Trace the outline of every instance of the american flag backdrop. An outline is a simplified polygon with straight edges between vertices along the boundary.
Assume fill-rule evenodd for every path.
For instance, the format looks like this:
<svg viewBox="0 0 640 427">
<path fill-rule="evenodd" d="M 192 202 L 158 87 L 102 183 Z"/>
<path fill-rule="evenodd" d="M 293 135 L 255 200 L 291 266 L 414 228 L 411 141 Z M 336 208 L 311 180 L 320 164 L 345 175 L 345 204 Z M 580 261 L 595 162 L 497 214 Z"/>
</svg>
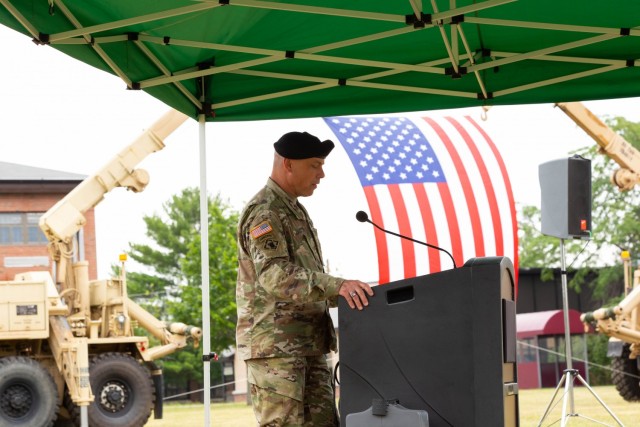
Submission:
<svg viewBox="0 0 640 427">
<path fill-rule="evenodd" d="M 470 117 L 454 117 L 410 119 L 405 117 L 329 117 L 324 119 L 346 151 L 356 171 L 365 194 L 371 221 L 383 228 L 445 249 L 453 255 L 457 267 L 473 257 L 504 256 L 511 258 L 517 273 L 518 260 L 517 225 L 514 197 L 505 165 L 495 145 L 487 133 Z M 384 233 L 374 227 L 380 284 L 454 268 L 450 257 L 445 253 Z"/>
</svg>

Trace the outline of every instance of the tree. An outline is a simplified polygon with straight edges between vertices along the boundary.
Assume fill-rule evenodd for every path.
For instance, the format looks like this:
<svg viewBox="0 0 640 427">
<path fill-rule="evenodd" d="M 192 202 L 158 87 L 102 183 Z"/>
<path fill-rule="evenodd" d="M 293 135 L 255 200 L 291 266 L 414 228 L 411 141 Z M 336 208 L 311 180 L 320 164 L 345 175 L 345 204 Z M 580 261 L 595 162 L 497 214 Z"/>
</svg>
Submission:
<svg viewBox="0 0 640 427">
<path fill-rule="evenodd" d="M 199 190 L 195 188 L 187 188 L 163 204 L 163 214 L 143 217 L 147 228 L 146 234 L 154 244 L 130 243 L 130 257 L 144 268 L 144 272 L 129 272 L 127 278 L 129 293 L 158 317 L 164 320 L 177 321 L 202 326 L 202 303 L 201 282 Z M 236 319 L 235 286 L 237 271 L 237 260 L 235 234 L 239 214 L 234 211 L 218 196 L 208 198 L 209 220 L 210 336 L 213 350 L 219 352 L 235 344 L 235 327 Z M 183 386 L 190 380 L 202 381 L 201 351 L 185 349 L 162 360 L 167 382 L 180 382 Z M 212 369 L 213 375 L 219 369 Z"/>
<path fill-rule="evenodd" d="M 578 290 L 584 282 L 584 278 L 594 269 L 599 269 L 593 294 L 597 297 L 607 299 L 613 296 L 608 294 L 611 283 L 621 282 L 623 273 L 619 255 L 621 250 L 629 250 L 633 254 L 640 254 L 640 192 L 636 189 L 622 193 L 610 181 L 611 172 L 620 167 L 611 158 L 598 152 L 597 143 L 592 146 L 583 148 L 573 153 L 592 160 L 592 235 L 590 241 L 566 241 L 567 267 L 578 268 L 570 285 Z M 540 210 L 534 206 L 524 206 L 521 210 L 519 245 L 520 267 L 543 267 L 543 279 L 550 277 L 550 267 L 559 267 L 560 263 L 559 239 L 542 235 L 540 231 Z M 607 124 L 621 135 L 636 148 L 640 150 L 640 123 L 634 123 L 619 117 L 612 119 L 606 119 Z"/>
<path fill-rule="evenodd" d="M 615 280 L 620 281 L 623 273 L 620 263 L 619 254 L 621 250 L 627 250 L 637 257 L 640 253 L 640 188 L 635 188 L 629 191 L 619 191 L 611 181 L 612 172 L 621 167 L 606 155 L 596 155 L 593 162 L 593 199 L 594 233 L 597 237 L 601 248 L 607 252 L 599 255 L 606 260 L 605 266 L 615 265 L 615 272 L 610 267 L 600 272 L 596 285 L 596 291 L 602 294 L 606 292 L 608 284 Z M 620 117 L 606 120 L 608 125 L 617 132 L 628 142 L 640 151 L 640 123 L 634 123 Z M 588 152 L 595 153 L 596 149 L 592 147 Z M 606 257 L 607 253 L 612 255 L 607 261 Z"/>
</svg>

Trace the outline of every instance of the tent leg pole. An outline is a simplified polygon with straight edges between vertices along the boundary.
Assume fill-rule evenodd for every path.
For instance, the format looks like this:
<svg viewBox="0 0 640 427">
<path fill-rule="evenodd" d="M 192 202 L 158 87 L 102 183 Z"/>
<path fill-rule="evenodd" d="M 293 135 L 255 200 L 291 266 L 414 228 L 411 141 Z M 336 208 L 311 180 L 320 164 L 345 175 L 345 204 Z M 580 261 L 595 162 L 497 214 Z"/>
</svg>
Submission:
<svg viewBox="0 0 640 427">
<path fill-rule="evenodd" d="M 210 341 L 209 288 L 209 272 L 208 209 L 208 201 L 206 179 L 206 170 L 205 117 L 202 113 L 199 117 L 199 153 L 200 175 L 200 214 L 201 236 L 201 271 L 202 279 L 201 283 L 202 301 L 203 361 L 204 422 L 203 427 L 210 427 L 210 363 L 211 345 Z"/>
<path fill-rule="evenodd" d="M 87 427 L 89 426 L 88 417 L 88 405 L 82 405 L 84 406 L 80 406 L 80 415 L 81 427 Z"/>
</svg>

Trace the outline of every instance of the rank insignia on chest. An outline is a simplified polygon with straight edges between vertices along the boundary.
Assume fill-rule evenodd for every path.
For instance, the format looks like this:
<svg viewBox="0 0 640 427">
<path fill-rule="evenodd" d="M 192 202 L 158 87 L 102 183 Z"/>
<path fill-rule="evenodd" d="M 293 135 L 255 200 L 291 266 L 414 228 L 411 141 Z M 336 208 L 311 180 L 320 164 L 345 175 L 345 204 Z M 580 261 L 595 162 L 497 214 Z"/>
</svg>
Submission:
<svg viewBox="0 0 640 427">
<path fill-rule="evenodd" d="M 265 221 L 250 230 L 250 235 L 252 239 L 256 239 L 272 231 L 273 230 L 269 223 Z"/>
</svg>

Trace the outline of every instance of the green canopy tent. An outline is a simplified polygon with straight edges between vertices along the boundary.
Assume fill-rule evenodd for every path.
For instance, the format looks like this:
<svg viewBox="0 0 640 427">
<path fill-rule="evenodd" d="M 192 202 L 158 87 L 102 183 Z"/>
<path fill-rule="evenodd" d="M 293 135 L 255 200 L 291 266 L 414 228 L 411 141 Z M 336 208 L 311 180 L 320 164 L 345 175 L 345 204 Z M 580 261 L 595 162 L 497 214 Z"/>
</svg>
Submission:
<svg viewBox="0 0 640 427">
<path fill-rule="evenodd" d="M 427 110 L 447 108 L 615 98 L 640 95 L 640 73 L 635 66 L 640 54 L 640 5 L 631 1 L 597 1 L 517 0 L 357 1 L 331 0 L 317 1 L 202 0 L 118 1 L 0 0 L 0 23 L 27 34 L 37 43 L 47 44 L 75 58 L 121 77 L 129 89 L 141 89 L 192 118 L 203 112 L 207 121 L 251 120 Z"/>
<path fill-rule="evenodd" d="M 640 57 L 640 3 L 631 1 L 485 0 L 382 1 L 324 0 L 263 1 L 259 0 L 111 0 L 0 0 L 0 23 L 75 58 L 119 77 L 128 89 L 143 91 L 200 122 L 203 321 L 203 353 L 210 354 L 208 278 L 205 146 L 204 142 L 205 122 L 257 120 L 417 111 L 460 107 L 540 103 L 640 96 L 640 74 L 636 62 Z M 204 363 L 205 390 L 209 388 L 209 363 Z M 210 422 L 205 410 L 205 426 Z"/>
</svg>

